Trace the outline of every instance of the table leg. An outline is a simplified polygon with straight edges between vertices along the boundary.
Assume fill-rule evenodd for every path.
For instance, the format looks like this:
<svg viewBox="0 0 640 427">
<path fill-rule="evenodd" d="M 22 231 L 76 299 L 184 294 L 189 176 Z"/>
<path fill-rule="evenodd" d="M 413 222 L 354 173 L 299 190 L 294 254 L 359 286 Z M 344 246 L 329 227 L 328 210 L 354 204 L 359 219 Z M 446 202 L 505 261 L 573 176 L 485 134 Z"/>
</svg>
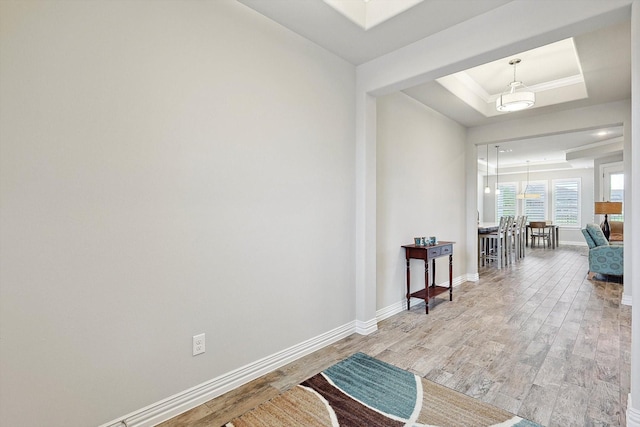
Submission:
<svg viewBox="0 0 640 427">
<path fill-rule="evenodd" d="M 452 254 L 450 254 L 449 257 L 449 291 L 450 301 L 452 301 Z"/>
<path fill-rule="evenodd" d="M 433 259 L 432 262 L 432 271 L 431 275 L 432 277 L 431 286 L 434 287 L 436 286 L 435 280 L 436 274 L 436 266 L 435 259 Z"/>
<path fill-rule="evenodd" d="M 406 260 L 406 282 L 407 292 L 406 296 L 407 300 L 407 309 L 409 312 L 410 308 L 410 260 L 408 257 Z"/>
<path fill-rule="evenodd" d="M 526 233 L 525 246 L 528 247 L 529 245 L 529 227 L 527 226 L 525 226 Z"/>
<path fill-rule="evenodd" d="M 429 289 L 430 289 L 429 284 L 429 279 L 428 281 L 429 275 L 429 268 L 428 259 L 425 259 L 425 292 L 426 296 L 425 301 L 425 310 L 427 315 L 429 312 L 429 299 L 430 301 L 429 292 L 430 294 Z"/>
</svg>

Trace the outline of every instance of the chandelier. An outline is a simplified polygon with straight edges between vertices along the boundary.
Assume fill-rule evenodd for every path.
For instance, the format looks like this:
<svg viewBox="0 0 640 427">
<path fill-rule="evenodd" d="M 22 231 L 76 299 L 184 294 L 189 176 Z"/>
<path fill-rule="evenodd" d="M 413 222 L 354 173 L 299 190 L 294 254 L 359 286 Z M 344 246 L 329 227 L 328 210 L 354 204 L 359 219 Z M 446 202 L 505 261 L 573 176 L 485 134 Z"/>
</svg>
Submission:
<svg viewBox="0 0 640 427">
<path fill-rule="evenodd" d="M 507 86 L 507 91 L 501 94 L 496 100 L 496 110 L 502 112 L 513 112 L 525 109 L 531 107 L 535 104 L 535 93 L 531 91 L 520 81 L 516 81 L 516 67 L 521 61 L 520 59 L 516 58 L 509 61 L 509 64 L 513 66 L 514 77 L 512 82 Z"/>
<path fill-rule="evenodd" d="M 526 193 L 529 188 L 529 160 L 526 161 L 527 165 L 527 183 L 525 188 L 523 192 L 517 195 L 517 199 L 538 199 L 542 196 L 538 193 Z"/>
</svg>

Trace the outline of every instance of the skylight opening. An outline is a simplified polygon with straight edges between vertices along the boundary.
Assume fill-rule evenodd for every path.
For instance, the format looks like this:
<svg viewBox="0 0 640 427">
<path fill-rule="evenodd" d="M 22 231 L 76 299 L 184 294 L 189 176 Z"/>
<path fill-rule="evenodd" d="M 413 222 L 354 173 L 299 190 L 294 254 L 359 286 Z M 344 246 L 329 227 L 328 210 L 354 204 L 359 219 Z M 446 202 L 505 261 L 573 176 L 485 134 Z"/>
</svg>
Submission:
<svg viewBox="0 0 640 427">
<path fill-rule="evenodd" d="M 356 24 L 366 31 L 386 21 L 420 3 L 425 0 L 396 0 L 392 1 L 384 0 L 365 0 L 361 1 L 345 0 L 322 0 L 327 4 Z"/>
</svg>

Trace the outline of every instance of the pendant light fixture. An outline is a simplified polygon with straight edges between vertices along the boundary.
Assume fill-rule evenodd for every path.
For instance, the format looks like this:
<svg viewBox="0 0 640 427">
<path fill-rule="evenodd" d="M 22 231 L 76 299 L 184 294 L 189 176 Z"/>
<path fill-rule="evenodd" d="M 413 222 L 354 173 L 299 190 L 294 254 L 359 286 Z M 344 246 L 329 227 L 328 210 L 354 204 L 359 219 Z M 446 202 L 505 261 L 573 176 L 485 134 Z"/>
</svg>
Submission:
<svg viewBox="0 0 640 427">
<path fill-rule="evenodd" d="M 537 199 L 541 197 L 539 193 L 527 193 L 527 192 L 529 185 L 529 160 L 527 160 L 527 183 L 525 188 L 523 192 L 517 195 L 517 199 Z"/>
<path fill-rule="evenodd" d="M 484 190 L 485 195 L 486 194 L 490 194 L 490 188 L 488 183 L 489 171 L 489 162 L 488 164 L 489 148 L 487 143 L 486 148 L 486 173 L 485 177 L 486 183 Z"/>
<path fill-rule="evenodd" d="M 516 58 L 509 61 L 509 64 L 513 66 L 513 81 L 507 86 L 507 91 L 501 94 L 496 100 L 496 110 L 502 112 L 513 112 L 522 110 L 531 107 L 535 104 L 535 93 L 531 91 L 520 81 L 516 81 L 516 67 L 521 61 L 520 59 Z"/>
<path fill-rule="evenodd" d="M 500 194 L 499 183 L 499 178 L 498 180 L 499 174 L 499 145 L 497 145 L 495 146 L 496 150 L 496 185 L 495 194 L 498 195 Z"/>
</svg>

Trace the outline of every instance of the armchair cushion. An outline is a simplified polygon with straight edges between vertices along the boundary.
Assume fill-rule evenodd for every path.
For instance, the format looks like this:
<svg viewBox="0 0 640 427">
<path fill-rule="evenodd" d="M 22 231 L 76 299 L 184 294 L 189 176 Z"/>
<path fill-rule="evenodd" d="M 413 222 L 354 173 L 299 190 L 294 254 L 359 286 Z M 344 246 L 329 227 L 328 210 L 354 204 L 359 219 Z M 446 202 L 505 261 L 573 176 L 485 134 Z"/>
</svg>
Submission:
<svg viewBox="0 0 640 427">
<path fill-rule="evenodd" d="M 583 236 L 584 234 L 585 239 L 587 242 L 589 249 L 591 249 L 596 247 L 596 245 L 594 241 L 589 233 L 586 229 L 581 229 Z"/>
<path fill-rule="evenodd" d="M 589 234 L 593 240 L 596 246 L 608 246 L 609 243 L 601 229 L 597 224 L 587 224 L 586 229 Z"/>
</svg>

